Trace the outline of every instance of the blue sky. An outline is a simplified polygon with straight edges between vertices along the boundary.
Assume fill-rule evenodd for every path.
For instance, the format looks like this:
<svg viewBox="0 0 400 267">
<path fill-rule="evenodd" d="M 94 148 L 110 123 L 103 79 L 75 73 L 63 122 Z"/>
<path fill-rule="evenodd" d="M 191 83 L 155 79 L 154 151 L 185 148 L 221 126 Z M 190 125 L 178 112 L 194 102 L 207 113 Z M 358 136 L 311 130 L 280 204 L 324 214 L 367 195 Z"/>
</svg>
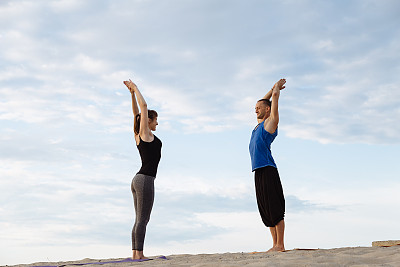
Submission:
<svg viewBox="0 0 400 267">
<path fill-rule="evenodd" d="M 287 78 L 287 88 L 281 93 L 279 135 L 271 147 L 281 176 L 287 203 L 286 248 L 328 248 L 346 246 L 368 246 L 375 240 L 399 239 L 400 203 L 399 159 L 400 155 L 400 29 L 400 3 L 396 1 L 210 1 L 156 0 L 119 1 L 35 1 L 0 1 L 0 252 L 0 264 L 131 256 L 130 233 L 134 218 L 130 182 L 140 166 L 140 159 L 134 144 L 130 96 L 122 81 L 129 78 L 136 82 L 151 107 L 159 112 L 159 126 L 156 134 L 163 142 L 162 158 L 156 182 L 156 199 L 148 229 L 145 251 L 146 255 L 260 251 L 268 249 L 271 244 L 269 233 L 263 225 L 257 211 L 248 148 L 251 131 L 256 123 L 254 105 L 280 77 Z"/>
</svg>

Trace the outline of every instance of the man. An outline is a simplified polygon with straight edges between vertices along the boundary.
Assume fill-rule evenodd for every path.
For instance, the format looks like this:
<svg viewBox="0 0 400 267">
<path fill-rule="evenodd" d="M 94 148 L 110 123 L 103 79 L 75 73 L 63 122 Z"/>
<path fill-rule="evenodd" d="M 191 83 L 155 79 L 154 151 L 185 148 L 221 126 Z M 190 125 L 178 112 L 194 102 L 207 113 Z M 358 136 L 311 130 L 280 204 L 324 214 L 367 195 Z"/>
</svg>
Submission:
<svg viewBox="0 0 400 267">
<path fill-rule="evenodd" d="M 285 89 L 286 79 L 280 79 L 266 95 L 256 103 L 255 110 L 257 117 L 258 124 L 252 132 L 249 148 L 251 159 L 252 169 L 255 173 L 255 184 L 257 203 L 260 214 L 263 222 L 270 230 L 273 241 L 273 247 L 267 251 L 284 251 L 284 235 L 285 225 L 284 221 L 285 207 L 285 201 L 282 187 L 277 167 L 271 153 L 271 144 L 277 135 L 278 131 L 279 116 L 278 109 L 278 102 L 280 94 L 280 90 Z M 272 97 L 271 102 L 269 99 Z"/>
</svg>

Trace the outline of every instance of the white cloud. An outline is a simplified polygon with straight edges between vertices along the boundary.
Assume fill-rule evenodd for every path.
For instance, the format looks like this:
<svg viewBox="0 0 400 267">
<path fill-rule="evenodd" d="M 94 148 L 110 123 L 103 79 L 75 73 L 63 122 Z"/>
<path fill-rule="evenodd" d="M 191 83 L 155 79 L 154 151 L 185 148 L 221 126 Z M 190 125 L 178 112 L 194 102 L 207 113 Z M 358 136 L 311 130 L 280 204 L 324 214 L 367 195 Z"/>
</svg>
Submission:
<svg viewBox="0 0 400 267">
<path fill-rule="evenodd" d="M 106 63 L 101 60 L 94 59 L 87 55 L 81 54 L 80 54 L 75 57 L 74 62 L 72 62 L 72 64 L 71 68 L 73 67 L 80 67 L 82 71 L 92 74 L 98 74 L 103 73 L 107 71 Z M 75 71 L 79 71 L 79 68 L 78 69 Z"/>
<path fill-rule="evenodd" d="M 307 131 L 302 137 L 323 142 L 337 142 L 338 136 L 343 143 L 352 142 L 356 139 L 362 142 L 381 142 L 382 137 L 377 135 L 368 123 L 360 129 L 360 121 L 347 118 L 343 127 L 343 113 L 357 114 L 357 118 L 367 120 L 369 114 L 358 110 L 353 105 L 359 92 L 363 97 L 381 83 L 381 71 L 375 81 L 370 78 L 360 82 L 359 78 L 362 72 L 374 73 L 374 62 L 380 62 L 397 50 L 395 40 L 379 47 L 373 43 L 372 49 L 362 47 L 364 54 L 357 53 L 346 58 L 336 56 L 345 51 L 351 50 L 354 45 L 360 42 L 355 38 L 349 38 L 338 47 L 337 36 L 347 31 L 339 28 L 336 34 L 332 28 L 319 37 L 320 30 L 310 36 L 315 42 L 311 47 L 318 54 L 305 54 L 304 59 L 310 64 L 320 64 L 322 68 L 313 73 L 296 73 L 295 66 L 302 68 L 290 54 L 250 53 L 244 49 L 235 55 L 235 64 L 223 63 L 219 66 L 210 62 L 207 58 L 215 54 L 214 60 L 223 59 L 230 55 L 226 52 L 208 51 L 208 56 L 199 46 L 176 40 L 186 40 L 177 29 L 167 43 L 163 43 L 141 46 L 135 40 L 139 33 L 137 27 L 133 27 L 124 35 L 117 35 L 117 31 L 111 32 L 115 37 L 124 38 L 131 43 L 134 54 L 133 66 L 141 66 L 141 51 L 155 57 L 156 76 L 142 76 L 144 92 L 149 99 L 154 99 L 156 106 L 159 106 L 164 120 L 170 129 L 176 129 L 177 125 L 170 125 L 174 122 L 179 122 L 182 128 L 194 132 L 211 132 L 228 130 L 248 123 L 250 117 L 243 108 L 237 109 L 238 105 L 229 106 L 223 111 L 218 110 L 219 103 L 215 97 L 233 90 L 227 102 L 242 103 L 243 94 L 234 93 L 250 88 L 249 93 L 256 94 L 254 89 L 261 88 L 260 92 L 271 86 L 278 73 L 289 74 L 287 94 L 293 94 L 291 101 L 284 103 L 289 106 L 297 106 L 296 97 L 300 94 L 294 90 L 296 84 L 302 87 L 317 86 L 321 88 L 319 95 L 307 95 L 312 104 L 307 106 L 308 112 L 296 110 L 289 115 L 294 123 L 285 126 L 289 136 L 295 136 L 292 132 Z M 36 44 L 32 50 L 22 53 L 17 51 L 6 54 L 19 60 L 31 58 L 50 73 L 46 77 L 36 69 L 41 81 L 51 82 L 56 86 L 60 73 L 67 73 L 65 80 L 76 79 L 78 70 L 101 79 L 96 81 L 85 80 L 69 85 L 83 91 L 91 85 L 99 86 L 101 82 L 108 87 L 117 86 L 109 79 L 132 77 L 126 67 L 113 71 L 110 67 L 114 64 L 100 41 L 102 37 L 101 31 L 83 27 L 79 28 L 76 24 L 71 24 L 72 28 L 60 33 L 64 36 L 70 36 L 68 43 L 77 45 L 67 47 L 56 43 L 52 44 L 69 51 L 71 61 L 67 61 L 63 64 L 58 64 L 59 57 L 52 57 L 48 62 L 42 62 L 35 54 L 42 49 Z M 207 81 L 199 86 L 192 77 L 198 75 L 191 71 L 194 64 L 196 71 L 206 67 L 210 73 L 218 73 L 219 69 L 226 69 L 219 78 L 218 85 L 208 86 L 214 81 Z M 81 122 L 106 116 L 94 110 L 96 106 L 87 107 L 79 111 L 69 103 L 71 112 L 68 116 Z M 309 39 L 298 39 L 302 31 L 291 36 L 299 42 L 296 49 L 308 51 Z M 16 66 L 3 73 L 3 79 L 9 78 L 15 70 L 21 72 L 15 78 L 32 71 L 30 66 L 23 72 Z M 355 20 L 347 20 L 345 16 L 341 21 L 342 24 L 355 29 L 359 26 L 365 33 L 365 28 Z M 320 13 L 310 12 L 310 18 L 300 18 L 299 24 L 305 23 L 311 27 L 318 27 L 310 24 Z M 86 49 L 94 45 L 102 52 L 97 54 L 80 51 L 75 48 L 80 44 Z M 355 138 L 348 138 L 350 129 L 358 128 L 364 134 Z M 182 80 L 176 86 L 162 85 L 167 79 Z M 88 17 L 88 21 L 107 12 L 101 8 Z M 130 17 L 124 14 L 114 25 L 123 25 Z M 387 133 L 386 137 L 395 143 L 398 138 L 392 131 Z M 334 135 L 330 134 L 333 125 L 343 128 Z M 230 42 L 230 36 L 226 36 L 218 46 Z M 282 45 L 281 50 L 289 52 L 286 39 Z M 217 79 L 212 75 L 208 74 L 199 74 L 208 79 Z M 204 99 L 203 94 L 213 92 L 211 99 Z M 147 22 L 148 18 L 139 15 L 136 20 Z M 223 119 L 231 114 L 234 116 L 235 122 Z M 395 86 L 396 82 L 392 81 L 382 86 Z M 72 3 L 71 8 L 83 8 L 76 3 Z M 21 29 L 13 32 L 22 38 Z M 342 104 L 340 112 L 336 112 L 337 104 Z M 312 116 L 316 114 L 324 116 L 325 120 Z M 189 22 L 199 27 L 197 19 Z M 36 43 L 34 39 L 28 39 L 23 42 Z M 389 129 L 390 121 L 381 128 Z M 106 31 L 112 30 L 112 24 L 108 24 Z M 365 42 L 370 41 L 371 37 L 362 37 Z M 92 91 L 85 91 L 91 96 L 97 95 Z M 110 15 L 106 15 L 104 21 L 110 20 Z M 252 109 L 253 103 L 249 103 L 248 111 Z M 142 4 L 140 9 L 146 9 L 147 5 Z M 221 116 L 215 117 L 216 112 L 221 112 Z M 388 116 L 387 112 L 381 112 L 382 116 Z M 153 30 L 163 26 L 157 24 Z M 186 31 L 191 26 L 184 25 Z M 222 15 L 215 12 L 216 18 Z M 66 5 L 62 2 L 54 5 Z M 277 27 L 289 27 L 284 24 Z M 295 114 L 302 114 L 301 119 Z M 331 88 L 335 89 L 334 93 L 330 92 Z M 239 81 L 240 85 L 232 86 Z M 76 91 L 77 96 L 83 94 Z M 394 97 L 391 101 L 397 103 Z M 156 78 L 161 80 L 152 82 Z M 306 117 L 310 122 L 304 121 Z M 325 6 L 319 5 L 324 10 Z M 172 62 L 178 63 L 173 66 Z"/>
<path fill-rule="evenodd" d="M 322 143 L 397 143 L 400 139 L 399 130 L 395 121 L 400 120 L 400 115 L 397 106 L 400 101 L 397 91 L 397 86 L 393 84 L 375 84 L 376 88 L 371 88 L 371 81 L 368 79 L 360 81 L 350 82 L 335 86 L 327 86 L 318 92 L 314 90 L 309 93 L 306 93 L 307 97 L 302 96 L 299 100 L 296 106 L 283 107 L 283 114 L 288 111 L 287 116 L 289 116 L 290 122 L 282 126 L 288 136 L 295 138 L 299 138 L 311 140 L 316 140 Z M 390 90 L 390 97 L 384 97 L 388 95 L 388 90 Z M 287 93 L 291 94 L 289 86 Z"/>
<path fill-rule="evenodd" d="M 49 4 L 52 9 L 56 12 L 62 13 L 66 12 L 70 12 L 78 9 L 83 6 L 84 3 L 82 1 L 74 0 L 59 0 L 57 1 L 51 1 Z"/>
<path fill-rule="evenodd" d="M 284 69 L 284 64 L 277 62 L 272 57 L 271 59 L 265 58 L 260 58 L 260 56 L 256 56 L 258 57 L 245 59 L 243 61 L 239 62 L 238 71 L 234 78 L 238 80 L 243 80 L 245 81 L 254 79 L 260 76 L 266 76 L 271 73 L 278 72 Z M 273 83 L 270 87 L 272 88 Z"/>
<path fill-rule="evenodd" d="M 315 49 L 318 50 L 323 50 L 332 51 L 335 47 L 335 45 L 333 41 L 329 39 L 325 40 L 321 40 L 317 42 L 314 46 Z"/>
<path fill-rule="evenodd" d="M 245 182 L 241 178 L 236 179 L 229 177 L 225 178 L 221 177 L 210 182 L 210 180 L 203 177 L 190 176 L 186 174 L 182 175 L 175 173 L 172 175 L 164 175 L 163 179 L 157 180 L 157 190 L 164 194 L 174 197 L 174 195 L 178 196 L 182 194 L 185 195 L 202 194 L 211 196 L 213 195 L 231 198 L 241 198 L 245 196 L 251 195 L 253 191 L 252 184 Z"/>
</svg>

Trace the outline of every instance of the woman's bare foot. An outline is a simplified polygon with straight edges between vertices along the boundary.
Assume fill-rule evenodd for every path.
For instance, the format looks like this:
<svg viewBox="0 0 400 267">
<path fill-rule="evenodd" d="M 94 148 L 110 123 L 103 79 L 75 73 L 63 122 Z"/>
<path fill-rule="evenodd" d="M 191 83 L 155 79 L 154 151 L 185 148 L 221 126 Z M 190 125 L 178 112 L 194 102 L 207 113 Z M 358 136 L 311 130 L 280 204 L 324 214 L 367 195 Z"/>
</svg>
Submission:
<svg viewBox="0 0 400 267">
<path fill-rule="evenodd" d="M 132 259 L 137 260 L 141 259 L 140 260 L 148 259 L 148 258 L 144 256 L 143 251 L 135 250 L 133 250 L 133 255 Z"/>
</svg>

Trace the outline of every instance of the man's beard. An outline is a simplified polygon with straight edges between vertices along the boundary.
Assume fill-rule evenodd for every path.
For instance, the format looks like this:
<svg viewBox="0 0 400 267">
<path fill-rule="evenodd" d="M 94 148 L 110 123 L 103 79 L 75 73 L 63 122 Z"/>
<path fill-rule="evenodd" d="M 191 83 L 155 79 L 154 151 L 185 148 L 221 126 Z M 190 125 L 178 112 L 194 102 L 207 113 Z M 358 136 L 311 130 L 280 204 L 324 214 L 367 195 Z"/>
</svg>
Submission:
<svg viewBox="0 0 400 267">
<path fill-rule="evenodd" d="M 259 114 L 257 117 L 257 119 L 264 119 L 265 115 L 266 114 Z"/>
</svg>

